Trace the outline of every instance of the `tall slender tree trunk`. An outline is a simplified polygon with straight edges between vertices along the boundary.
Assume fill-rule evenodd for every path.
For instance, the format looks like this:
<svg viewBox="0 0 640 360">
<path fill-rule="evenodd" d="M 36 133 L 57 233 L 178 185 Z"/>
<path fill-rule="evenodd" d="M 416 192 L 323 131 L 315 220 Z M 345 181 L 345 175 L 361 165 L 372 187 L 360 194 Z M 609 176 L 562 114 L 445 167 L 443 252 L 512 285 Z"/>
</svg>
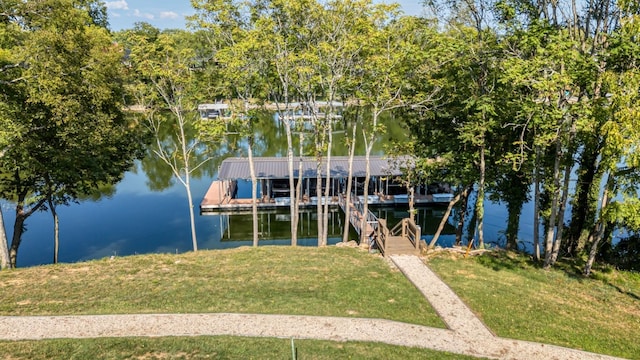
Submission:
<svg viewBox="0 0 640 360">
<path fill-rule="evenodd" d="M 328 239 L 328 228 L 329 206 L 329 202 L 331 191 L 333 187 L 331 172 L 331 152 L 333 139 L 332 128 L 332 110 L 329 113 L 330 118 L 326 120 L 328 123 L 328 141 L 327 152 L 326 173 L 326 184 L 324 196 L 323 223 L 323 235 L 324 245 L 327 245 Z"/>
<path fill-rule="evenodd" d="M 477 214 L 476 210 L 477 198 L 475 202 L 474 202 L 472 211 L 470 211 L 469 221 L 469 225 L 466 232 L 467 234 L 467 243 L 472 243 L 476 242 L 477 230 Z M 477 195 L 477 190 L 476 192 L 476 197 Z"/>
<path fill-rule="evenodd" d="M 540 246 L 539 235 L 540 213 L 540 176 L 539 171 L 540 151 L 540 147 L 536 145 L 535 153 L 534 170 L 533 174 L 534 194 L 534 200 L 533 223 L 533 235 L 534 257 L 536 261 L 540 261 Z"/>
<path fill-rule="evenodd" d="M 558 207 L 560 187 L 560 160 L 562 156 L 561 145 L 559 137 L 556 142 L 553 177 L 553 186 L 551 198 L 551 210 L 547 226 L 545 241 L 545 258 L 543 267 L 548 269 L 551 265 L 551 262 L 555 232 L 556 220 L 558 211 Z"/>
<path fill-rule="evenodd" d="M 323 214 L 322 199 L 322 149 L 319 131 L 320 129 L 317 130 L 316 137 L 316 192 L 315 190 L 317 201 L 316 200 L 317 222 L 317 226 L 318 246 L 324 246 L 323 235 L 324 234 L 323 227 L 323 219 L 322 212 Z"/>
<path fill-rule="evenodd" d="M 294 224 L 292 228 L 296 233 L 296 240 L 298 237 L 298 226 L 300 222 L 300 203 L 302 200 L 302 183 L 304 180 L 303 174 L 304 148 L 303 144 L 304 142 L 304 135 L 301 130 L 299 137 L 300 141 L 298 152 L 299 150 L 300 157 L 300 161 L 298 161 L 298 183 L 296 186 L 296 194 L 295 205 L 291 219 Z M 291 245 L 295 246 L 297 245 L 292 243 Z"/>
<path fill-rule="evenodd" d="M 361 245 L 368 245 L 368 234 L 366 234 L 367 226 L 369 186 L 371 176 L 370 165 L 370 157 L 375 139 L 375 132 L 377 129 L 378 119 L 380 112 L 376 104 L 372 112 L 372 126 L 369 138 L 367 138 L 365 129 L 363 129 L 363 136 L 365 143 L 365 178 L 363 186 L 364 195 L 363 214 L 362 213 L 363 219 L 361 226 Z"/>
<path fill-rule="evenodd" d="M 360 241 L 362 246 L 369 245 L 368 238 L 367 230 L 368 226 L 367 220 L 368 210 L 368 194 L 370 175 L 370 147 L 367 143 L 367 150 L 365 156 L 365 178 L 363 186 L 363 197 L 364 201 L 363 205 L 361 229 L 361 237 Z"/>
<path fill-rule="evenodd" d="M 563 239 L 564 225 L 564 217 L 568 198 L 570 177 L 571 173 L 572 163 L 568 162 L 565 168 L 564 178 L 563 182 L 562 193 L 558 212 L 557 227 L 557 232 L 556 239 L 554 243 L 551 256 L 550 265 L 554 265 L 556 262 L 559 255 L 560 250 Z"/>
<path fill-rule="evenodd" d="M 8 268 L 10 265 L 9 252 L 3 215 L 1 204 L 0 205 L 0 270 Z"/>
<path fill-rule="evenodd" d="M 53 218 L 54 226 L 54 243 L 53 260 L 53 264 L 58 264 L 59 244 L 59 220 L 55 205 L 49 196 L 48 202 L 51 212 Z"/>
<path fill-rule="evenodd" d="M 415 222 L 415 216 L 416 212 L 415 207 L 415 187 L 413 184 L 409 184 L 408 188 L 407 188 L 409 196 L 408 198 L 409 202 L 409 218 L 410 220 Z"/>
<path fill-rule="evenodd" d="M 351 195 L 353 179 L 353 160 L 354 160 L 357 123 L 358 122 L 354 122 L 352 126 L 352 131 L 351 140 L 349 148 L 348 172 L 347 185 L 345 197 L 345 223 L 343 231 L 343 237 L 342 241 L 347 242 L 348 240 L 350 227 L 351 207 Z"/>
<path fill-rule="evenodd" d="M 323 227 L 323 217 L 322 194 L 322 177 L 321 173 L 322 169 L 321 165 L 320 160 L 318 160 L 317 169 L 316 167 L 317 172 L 316 181 L 316 194 L 317 202 L 316 206 L 317 214 L 317 224 L 318 230 L 317 228 L 318 238 L 318 246 L 325 246 L 323 236 L 324 232 Z"/>
<path fill-rule="evenodd" d="M 181 149 L 182 153 L 182 159 L 184 159 L 184 167 L 183 169 L 185 173 L 184 185 L 187 193 L 190 218 L 191 235 L 193 249 L 194 253 L 198 251 L 197 239 L 195 225 L 195 218 L 192 193 L 190 186 L 190 174 L 192 170 L 189 163 L 189 152 L 187 148 L 187 138 L 185 132 L 185 120 L 181 113 L 177 109 L 176 114 L 178 118 L 179 124 Z"/>
<path fill-rule="evenodd" d="M 297 228 L 298 224 L 296 214 L 296 191 L 294 173 L 294 166 L 293 162 L 294 158 L 292 138 L 291 122 L 294 119 L 288 119 L 283 117 L 282 120 L 285 125 L 285 129 L 287 140 L 287 155 L 289 179 L 290 210 L 291 224 L 291 246 L 297 246 Z M 285 100 L 287 103 L 284 114 L 288 113 L 288 100 Z M 287 99 L 287 97 L 285 93 L 285 99 Z"/>
<path fill-rule="evenodd" d="M 303 174 L 303 170 L 304 148 L 303 144 L 304 142 L 304 135 L 302 131 L 299 134 L 299 152 L 298 175 L 298 181 L 296 187 L 296 195 L 294 213 L 292 218 L 292 222 L 294 222 L 293 228 L 296 232 L 296 240 L 297 238 L 297 231 L 299 223 L 300 215 L 299 208 L 300 210 L 300 203 L 302 199 Z"/>
<path fill-rule="evenodd" d="M 317 212 L 318 240 L 318 246 L 327 246 L 327 240 L 325 236 L 326 233 L 324 227 L 324 213 L 322 183 L 323 178 L 322 175 L 322 167 L 323 153 L 326 143 L 327 128 L 326 126 L 325 119 L 319 119 L 315 106 L 315 102 L 313 101 L 309 103 L 314 107 L 311 110 L 316 122 L 316 159 L 317 163 L 316 168 L 317 171 L 316 196 L 318 200 L 316 208 Z M 327 179 L 329 178 L 329 174 L 327 174 Z M 329 186 L 328 182 L 325 186 Z"/>
<path fill-rule="evenodd" d="M 468 191 L 466 187 L 462 192 L 456 195 L 455 198 L 450 201 L 446 210 L 434 235 L 434 236 L 428 246 L 430 249 L 434 247 L 449 217 L 454 206 L 462 197 Z"/>
<path fill-rule="evenodd" d="M 462 242 L 462 236 L 464 228 L 466 216 L 467 216 L 469 202 L 469 198 L 472 187 L 470 185 L 463 194 L 462 199 L 462 203 L 461 210 L 458 217 L 458 222 L 456 227 L 455 242 L 455 246 L 460 246 Z"/>
<path fill-rule="evenodd" d="M 480 148 L 480 162 L 479 171 L 480 173 L 478 191 L 478 196 L 476 200 L 476 219 L 478 235 L 478 247 L 483 249 L 484 245 L 484 235 L 483 231 L 484 213 L 485 180 L 486 175 L 485 152 L 485 148 L 484 143 Z"/>
<path fill-rule="evenodd" d="M 195 217 L 192 192 L 190 185 L 190 171 L 186 171 L 185 176 L 185 184 L 189 205 L 190 222 L 191 232 L 193 251 L 196 252 L 198 251 L 197 236 L 196 234 Z"/>
<path fill-rule="evenodd" d="M 572 203 L 571 218 L 569 228 L 569 232 L 566 246 L 567 250 L 570 254 L 574 255 L 583 250 L 588 235 L 587 224 L 595 220 L 595 202 L 591 195 L 592 184 L 600 182 L 596 177 L 598 165 L 599 146 L 586 143 L 580 157 L 580 165 L 577 172 L 578 176 L 575 193 L 575 199 Z"/>
<path fill-rule="evenodd" d="M 611 190 L 613 183 L 611 174 L 608 175 L 607 183 L 604 190 L 600 207 L 600 213 L 599 220 L 595 229 L 595 235 L 591 247 L 587 261 L 584 268 L 583 272 L 585 276 L 589 276 L 591 272 L 598 250 L 600 244 L 604 237 L 606 220 L 605 219 L 604 214 L 608 205 L 609 199 L 609 194 Z"/>
<path fill-rule="evenodd" d="M 249 142 L 247 149 L 249 161 L 251 182 L 252 182 L 252 212 L 253 246 L 257 248 L 259 239 L 258 234 L 258 223 L 257 200 L 257 180 L 255 170 L 252 146 L 253 148 L 253 133 L 250 137 Z"/>
</svg>

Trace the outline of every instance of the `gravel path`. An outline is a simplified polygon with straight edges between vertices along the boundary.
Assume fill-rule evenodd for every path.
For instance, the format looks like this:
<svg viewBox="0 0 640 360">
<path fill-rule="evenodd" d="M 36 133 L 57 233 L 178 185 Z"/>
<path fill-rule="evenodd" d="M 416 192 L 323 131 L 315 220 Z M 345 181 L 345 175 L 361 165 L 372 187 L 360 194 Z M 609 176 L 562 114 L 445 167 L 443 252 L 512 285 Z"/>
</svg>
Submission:
<svg viewBox="0 0 640 360">
<path fill-rule="evenodd" d="M 241 314 L 147 314 L 125 315 L 0 317 L 0 340 L 36 340 L 58 338 L 137 337 L 219 335 L 329 340 L 334 341 L 371 341 L 403 346 L 417 347 L 487 358 L 504 359 L 616 359 L 612 357 L 549 345 L 496 337 L 455 294 L 447 285 L 443 282 L 416 256 L 392 256 L 391 259 L 405 275 L 425 296 L 450 329 L 441 329 L 380 319 L 277 315 Z"/>
</svg>

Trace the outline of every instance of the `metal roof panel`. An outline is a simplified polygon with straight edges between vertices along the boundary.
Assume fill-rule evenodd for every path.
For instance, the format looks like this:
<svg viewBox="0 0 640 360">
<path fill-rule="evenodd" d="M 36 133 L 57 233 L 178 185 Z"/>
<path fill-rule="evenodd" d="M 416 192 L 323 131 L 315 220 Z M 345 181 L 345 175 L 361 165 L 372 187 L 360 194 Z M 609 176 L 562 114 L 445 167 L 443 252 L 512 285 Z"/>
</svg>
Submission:
<svg viewBox="0 0 640 360">
<path fill-rule="evenodd" d="M 289 175 L 287 158 L 277 157 L 254 157 L 254 165 L 257 179 L 287 179 Z M 228 158 L 223 161 L 220 167 L 218 175 L 218 179 L 222 180 L 245 179 L 250 179 L 250 171 L 248 158 Z M 370 172 L 371 176 L 397 176 L 402 173 L 397 167 L 394 160 L 379 156 L 370 156 Z M 331 178 L 346 178 L 348 174 L 349 163 L 349 158 L 345 156 L 335 156 L 331 158 Z M 303 178 L 315 178 L 317 175 L 317 163 L 316 159 L 307 157 L 302 159 L 303 163 Z M 353 176 L 358 177 L 365 177 L 366 173 L 366 158 L 363 156 L 356 156 L 353 160 Z M 299 176 L 298 172 L 300 157 L 295 157 L 293 163 L 295 177 Z M 326 177 L 326 158 L 323 157 L 320 170 L 322 177 Z M 406 163 L 410 162 L 412 158 L 408 157 L 402 157 L 396 160 Z"/>
</svg>

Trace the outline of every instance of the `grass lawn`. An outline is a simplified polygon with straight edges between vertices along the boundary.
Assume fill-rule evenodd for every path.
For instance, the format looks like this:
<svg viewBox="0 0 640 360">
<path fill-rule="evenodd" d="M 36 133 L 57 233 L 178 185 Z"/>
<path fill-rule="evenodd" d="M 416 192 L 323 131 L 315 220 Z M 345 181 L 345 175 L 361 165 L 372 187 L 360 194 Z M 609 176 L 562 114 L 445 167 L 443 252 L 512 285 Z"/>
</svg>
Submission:
<svg viewBox="0 0 640 360">
<path fill-rule="evenodd" d="M 385 260 L 354 248 L 260 247 L 215 251 L 201 251 L 197 253 L 134 256 L 100 260 L 83 263 L 42 266 L 0 272 L 0 315 L 124 314 L 129 313 L 256 313 L 381 318 L 443 328 L 444 324 L 418 290 L 398 270 L 392 270 Z"/>
<path fill-rule="evenodd" d="M 147 255 L 98 260 L 84 263 L 42 266 L 0 272 L 0 315 L 46 315 L 156 313 L 258 313 L 381 318 L 436 327 L 445 327 L 424 298 L 400 272 L 391 268 L 385 260 L 354 248 L 260 247 L 190 253 L 178 255 Z M 640 358 L 638 331 L 640 327 L 640 274 L 597 268 L 593 279 L 580 276 L 580 264 L 562 263 L 550 271 L 541 269 L 526 256 L 504 252 L 495 252 L 472 258 L 441 254 L 428 259 L 429 264 L 496 334 L 503 337 L 548 343 L 629 358 Z M 0 342 L 0 354 L 10 354 L 10 359 L 129 358 L 152 359 L 234 359 L 291 358 L 290 339 L 224 337 L 167 338 L 133 338 Z M 466 359 L 465 357 L 426 350 L 370 343 L 296 340 L 299 359 L 328 359 L 341 358 L 364 359 Z"/>
<path fill-rule="evenodd" d="M 495 252 L 476 257 L 467 258 L 451 255 L 439 255 L 428 260 L 429 266 L 473 309 L 489 328 L 502 337 L 549 343 L 594 352 L 636 359 L 640 358 L 640 273 L 614 271 L 610 269 L 596 269 L 593 279 L 580 276 L 581 263 L 561 263 L 551 270 L 544 270 L 529 260 L 528 256 L 505 252 Z"/>
<path fill-rule="evenodd" d="M 13 342 L 0 342 L 0 354 L 11 354 L 10 360 L 87 359 L 236 359 L 292 359 L 291 341 L 287 339 L 228 337 L 176 337 L 172 338 L 117 338 L 74 340 L 57 340 Z M 412 360 L 410 359 L 461 360 L 476 358 L 421 349 L 395 346 L 373 343 L 351 342 L 337 342 L 306 340 L 296 340 L 294 344 L 298 360 L 313 359 L 378 359 L 382 360 L 395 359 Z"/>
</svg>

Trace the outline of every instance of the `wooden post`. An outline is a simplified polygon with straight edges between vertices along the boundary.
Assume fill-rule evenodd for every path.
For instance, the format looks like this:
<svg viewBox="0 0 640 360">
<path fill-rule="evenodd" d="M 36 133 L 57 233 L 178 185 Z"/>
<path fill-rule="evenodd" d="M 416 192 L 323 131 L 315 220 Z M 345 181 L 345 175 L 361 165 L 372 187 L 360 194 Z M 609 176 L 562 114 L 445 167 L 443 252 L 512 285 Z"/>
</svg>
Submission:
<svg viewBox="0 0 640 360">
<path fill-rule="evenodd" d="M 405 240 L 407 237 L 407 219 L 402 219 L 402 236 Z"/>
</svg>

